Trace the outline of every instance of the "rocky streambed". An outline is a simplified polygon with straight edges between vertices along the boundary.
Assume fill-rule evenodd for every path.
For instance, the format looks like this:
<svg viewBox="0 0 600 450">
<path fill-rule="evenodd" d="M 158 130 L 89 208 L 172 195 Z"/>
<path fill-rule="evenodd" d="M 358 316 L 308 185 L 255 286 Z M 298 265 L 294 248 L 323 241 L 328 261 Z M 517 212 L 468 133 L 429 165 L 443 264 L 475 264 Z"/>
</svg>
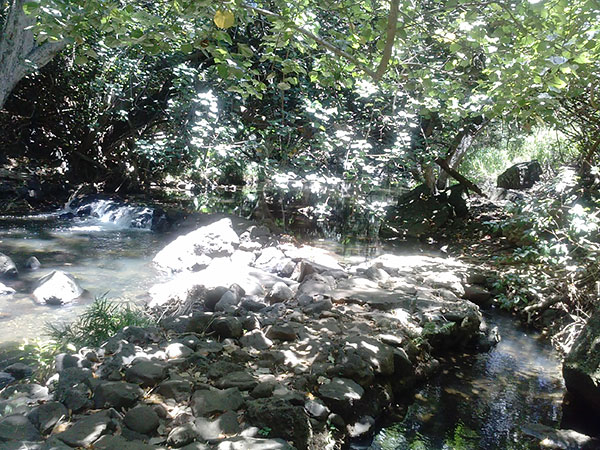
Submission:
<svg viewBox="0 0 600 450">
<path fill-rule="evenodd" d="M 148 307 L 159 320 L 157 328 L 126 328 L 97 349 L 86 348 L 56 358 L 56 373 L 44 386 L 24 383 L 10 385 L 1 392 L 0 448 L 62 449 L 91 446 L 96 449 L 180 448 L 193 449 L 313 449 L 338 448 L 349 438 L 371 433 L 378 419 L 413 401 L 409 390 L 439 369 L 437 355 L 467 349 L 487 350 L 498 340 L 494 330 L 488 330 L 476 303 L 487 303 L 491 296 L 485 286 L 490 280 L 482 273 L 451 258 L 420 255 L 382 255 L 365 263 L 347 264 L 322 249 L 280 241 L 265 228 L 253 225 L 234 228 L 227 218 L 179 237 L 156 255 L 153 262 L 169 279 L 150 288 Z M 27 378 L 28 369 L 18 364 L 10 368 L 12 378 Z"/>
</svg>

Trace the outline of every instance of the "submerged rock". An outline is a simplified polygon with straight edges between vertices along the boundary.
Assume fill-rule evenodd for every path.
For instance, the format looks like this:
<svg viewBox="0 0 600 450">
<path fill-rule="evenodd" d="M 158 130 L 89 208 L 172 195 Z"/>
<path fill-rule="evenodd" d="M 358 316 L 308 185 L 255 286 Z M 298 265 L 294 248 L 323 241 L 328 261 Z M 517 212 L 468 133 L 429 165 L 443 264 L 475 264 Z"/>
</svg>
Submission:
<svg viewBox="0 0 600 450">
<path fill-rule="evenodd" d="M 54 271 L 39 280 L 36 288 L 33 292 L 33 297 L 36 302 L 40 304 L 55 305 L 67 304 L 72 302 L 83 295 L 85 291 L 83 290 L 74 276 L 66 272 L 60 271 Z"/>
<path fill-rule="evenodd" d="M 14 278 L 18 275 L 18 271 L 16 266 L 12 259 L 8 256 L 0 252 L 0 278 Z"/>
</svg>

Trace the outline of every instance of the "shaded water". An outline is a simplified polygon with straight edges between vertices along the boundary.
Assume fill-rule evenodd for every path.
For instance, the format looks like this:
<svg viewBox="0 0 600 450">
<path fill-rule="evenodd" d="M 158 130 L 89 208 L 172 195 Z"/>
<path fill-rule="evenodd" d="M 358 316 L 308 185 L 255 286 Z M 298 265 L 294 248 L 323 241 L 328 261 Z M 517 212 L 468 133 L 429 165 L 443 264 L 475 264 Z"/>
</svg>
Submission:
<svg viewBox="0 0 600 450">
<path fill-rule="evenodd" d="M 512 318 L 495 314 L 488 324 L 498 326 L 502 340 L 491 352 L 474 355 L 460 355 L 444 362 L 445 370 L 416 393 L 413 403 L 403 421 L 383 429 L 375 438 L 371 445 L 354 445 L 354 449 L 385 450 L 417 449 L 422 450 L 457 449 L 463 450 L 478 449 L 519 449 L 540 448 L 536 443 L 520 433 L 520 426 L 529 423 L 538 423 L 558 428 L 561 418 L 561 407 L 564 390 L 560 363 L 548 342 L 541 340 L 538 335 L 521 330 Z"/>
<path fill-rule="evenodd" d="M 11 297 L 0 297 L 0 342 L 12 341 L 41 336 L 45 323 L 74 319 L 94 298 L 107 292 L 111 299 L 126 301 L 136 301 L 158 277 L 150 263 L 164 238 L 147 230 L 124 228 L 119 223 L 105 222 L 98 218 L 64 220 L 55 215 L 40 215 L 27 217 L 0 216 L 0 252 L 7 254 L 14 260 L 20 272 L 18 280 L 3 282 L 15 289 L 18 293 Z M 36 305 L 30 295 L 38 279 L 54 270 L 62 270 L 74 274 L 83 288 L 89 291 L 89 295 L 71 305 L 56 307 Z M 37 257 L 43 266 L 38 271 L 30 271 L 24 268 L 25 261 L 31 256 Z"/>
</svg>

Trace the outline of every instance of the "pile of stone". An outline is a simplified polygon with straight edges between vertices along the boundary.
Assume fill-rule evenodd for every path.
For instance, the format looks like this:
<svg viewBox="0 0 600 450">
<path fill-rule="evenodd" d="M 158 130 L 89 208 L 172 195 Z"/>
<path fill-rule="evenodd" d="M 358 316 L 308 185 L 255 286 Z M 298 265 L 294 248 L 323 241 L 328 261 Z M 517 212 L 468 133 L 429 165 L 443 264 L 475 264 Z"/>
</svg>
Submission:
<svg viewBox="0 0 600 450">
<path fill-rule="evenodd" d="M 383 255 L 371 261 L 347 264 L 322 249 L 279 242 L 266 228 L 254 226 L 237 234 L 227 218 L 180 237 L 159 252 L 153 262 L 172 278 L 151 288 L 149 308 L 161 319 L 159 328 L 126 328 L 97 349 L 81 349 L 78 353 L 60 355 L 56 362 L 56 373 L 45 386 L 18 384 L 4 389 L 0 403 L 0 448 L 64 449 L 91 446 L 96 449 L 182 448 L 187 449 L 314 449 L 337 448 L 345 439 L 370 433 L 377 420 L 397 404 L 410 403 L 410 389 L 438 369 L 437 355 L 469 347 L 486 349 L 493 344 L 477 305 L 489 302 L 488 279 L 449 257 Z"/>
</svg>

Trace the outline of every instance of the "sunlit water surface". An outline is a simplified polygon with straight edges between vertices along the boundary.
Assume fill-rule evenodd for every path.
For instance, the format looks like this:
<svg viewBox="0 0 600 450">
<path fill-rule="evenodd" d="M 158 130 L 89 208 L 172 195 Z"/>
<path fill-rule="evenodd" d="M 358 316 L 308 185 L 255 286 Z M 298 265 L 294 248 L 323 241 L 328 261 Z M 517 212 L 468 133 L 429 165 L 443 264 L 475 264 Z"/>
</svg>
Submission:
<svg viewBox="0 0 600 450">
<path fill-rule="evenodd" d="M 105 293 L 113 300 L 139 302 L 149 287 L 159 276 L 152 267 L 151 260 L 162 244 L 164 237 L 146 230 L 136 229 L 125 229 L 118 225 L 95 219 L 76 219 L 63 220 L 54 215 L 41 215 L 22 218 L 0 216 L 0 252 L 7 254 L 14 260 L 20 272 L 17 280 L 3 282 L 18 292 L 12 297 L 0 297 L 0 342 L 18 341 L 24 338 L 42 337 L 46 323 L 72 320 L 96 297 Z M 65 306 L 37 306 L 31 298 L 31 293 L 35 287 L 37 280 L 54 270 L 62 270 L 73 274 L 89 294 L 71 305 Z M 31 256 L 38 257 L 42 267 L 32 272 L 24 268 L 25 261 Z"/>
</svg>

